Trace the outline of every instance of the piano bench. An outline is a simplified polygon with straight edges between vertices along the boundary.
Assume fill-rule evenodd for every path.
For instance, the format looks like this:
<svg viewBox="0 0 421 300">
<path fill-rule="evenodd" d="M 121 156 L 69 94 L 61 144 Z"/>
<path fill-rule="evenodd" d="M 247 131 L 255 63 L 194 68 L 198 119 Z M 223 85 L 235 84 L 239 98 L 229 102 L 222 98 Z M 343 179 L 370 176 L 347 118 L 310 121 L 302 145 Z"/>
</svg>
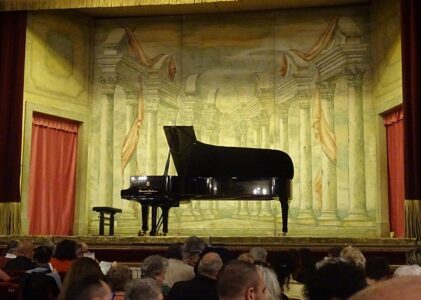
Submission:
<svg viewBox="0 0 421 300">
<path fill-rule="evenodd" d="M 114 215 L 117 213 L 121 213 L 122 211 L 121 209 L 117 208 L 110 207 L 104 206 L 105 207 L 102 206 L 98 207 L 93 207 L 92 210 L 99 213 L 99 234 L 100 236 L 104 235 L 104 226 L 109 224 L 109 235 L 112 236 L 114 235 Z M 106 225 L 105 221 L 105 219 L 106 220 L 110 221 Z"/>
</svg>

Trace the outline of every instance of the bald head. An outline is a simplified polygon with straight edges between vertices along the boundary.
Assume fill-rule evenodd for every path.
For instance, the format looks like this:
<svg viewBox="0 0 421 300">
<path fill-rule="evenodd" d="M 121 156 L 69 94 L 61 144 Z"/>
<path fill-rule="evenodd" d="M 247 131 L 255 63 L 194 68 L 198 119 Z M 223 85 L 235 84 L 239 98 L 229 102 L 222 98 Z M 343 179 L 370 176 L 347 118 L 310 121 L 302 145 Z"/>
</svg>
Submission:
<svg viewBox="0 0 421 300">
<path fill-rule="evenodd" d="M 220 257 L 217 253 L 213 252 L 209 252 L 204 255 L 199 262 L 198 269 L 198 273 L 214 279 L 216 279 L 223 265 L 222 259 Z"/>
<path fill-rule="evenodd" d="M 28 240 L 24 240 L 20 245 L 17 250 L 17 254 L 20 256 L 24 256 L 30 259 L 34 258 L 33 257 L 34 251 L 34 245 L 32 241 Z"/>
<path fill-rule="evenodd" d="M 421 276 L 407 276 L 403 277 L 397 277 L 387 280 L 381 282 L 367 288 L 352 296 L 349 300 L 393 300 L 397 299 L 402 300 L 415 300 L 420 299 L 421 291 Z"/>
</svg>

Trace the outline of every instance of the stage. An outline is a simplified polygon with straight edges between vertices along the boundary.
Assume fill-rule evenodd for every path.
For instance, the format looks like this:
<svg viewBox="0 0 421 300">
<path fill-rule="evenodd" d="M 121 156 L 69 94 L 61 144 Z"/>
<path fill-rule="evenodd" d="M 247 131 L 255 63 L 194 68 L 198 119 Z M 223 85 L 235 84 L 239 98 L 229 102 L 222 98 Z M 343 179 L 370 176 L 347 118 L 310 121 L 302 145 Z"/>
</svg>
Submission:
<svg viewBox="0 0 421 300">
<path fill-rule="evenodd" d="M 211 236 L 200 236 L 204 239 L 211 245 L 217 247 L 224 247 L 230 250 L 234 256 L 247 251 L 251 248 L 257 246 L 263 247 L 267 249 L 269 254 L 269 260 L 292 249 L 309 248 L 314 254 L 316 258 L 322 258 L 330 247 L 351 245 L 356 247 L 363 251 L 366 256 L 384 256 L 388 259 L 390 264 L 395 265 L 405 264 L 405 252 L 414 249 L 417 245 L 416 239 L 398 238 L 343 238 L 333 237 L 329 238 L 313 237 L 237 237 Z M 35 244 L 39 244 L 48 238 L 56 242 L 65 238 L 83 241 L 88 244 L 90 251 L 94 252 L 98 260 L 123 262 L 132 263 L 140 262 L 145 257 L 152 254 L 159 254 L 164 255 L 169 244 L 177 242 L 183 242 L 188 236 L 69 236 L 0 236 L 0 247 L 2 251 L 10 239 L 31 239 Z"/>
</svg>

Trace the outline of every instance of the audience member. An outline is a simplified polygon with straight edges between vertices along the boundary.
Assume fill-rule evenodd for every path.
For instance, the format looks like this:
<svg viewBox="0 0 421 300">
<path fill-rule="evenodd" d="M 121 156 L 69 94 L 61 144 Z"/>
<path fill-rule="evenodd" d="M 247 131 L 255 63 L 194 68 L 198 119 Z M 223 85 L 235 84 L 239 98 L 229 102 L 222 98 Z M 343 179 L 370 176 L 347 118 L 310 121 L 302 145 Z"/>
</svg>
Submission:
<svg viewBox="0 0 421 300">
<path fill-rule="evenodd" d="M 53 256 L 55 255 L 56 247 L 55 243 L 49 238 L 43 238 L 40 243 L 40 246 L 45 246 L 51 249 L 52 253 L 52 257 Z"/>
<path fill-rule="evenodd" d="M 187 281 L 180 281 L 174 284 L 169 294 L 168 300 L 218 300 L 218 295 L 216 289 L 216 279 L 223 265 L 222 260 L 218 254 L 213 252 L 207 252 L 201 259 L 198 264 L 198 268 L 196 276 L 192 279 Z"/>
<path fill-rule="evenodd" d="M 28 270 L 32 269 L 36 266 L 35 265 L 32 261 L 34 252 L 34 246 L 31 240 L 26 240 L 21 242 L 18 247 L 16 252 L 17 254 L 16 258 L 12 259 L 6 263 L 4 270 Z"/>
<path fill-rule="evenodd" d="M 261 247 L 252 247 L 249 252 L 252 257 L 253 257 L 255 265 L 256 264 L 267 264 L 267 251 L 265 248 Z"/>
<path fill-rule="evenodd" d="M 398 267 L 395 271 L 393 275 L 393 277 L 413 276 L 421 276 L 421 268 L 419 265 L 413 264 L 415 265 L 406 265 Z"/>
<path fill-rule="evenodd" d="M 57 244 L 56 251 L 53 258 L 51 259 L 51 263 L 54 269 L 55 269 L 59 272 L 67 272 L 69 269 L 71 265 L 73 260 L 76 259 L 76 255 L 77 245 L 75 241 L 66 239 L 61 241 Z"/>
<path fill-rule="evenodd" d="M 292 277 L 293 268 L 294 264 L 294 255 L 296 253 L 291 250 L 287 253 L 282 255 L 278 255 L 273 258 L 271 266 L 277 275 L 280 284 L 281 290 L 281 299 L 287 299 L 286 290 L 291 294 L 289 295 L 295 296 L 295 299 L 300 299 L 304 297 L 304 285 L 295 281 Z M 290 298 L 294 299 L 293 297 Z"/>
<path fill-rule="evenodd" d="M 141 268 L 141 278 L 152 278 L 160 283 L 161 287 L 162 294 L 166 297 L 169 293 L 170 289 L 168 285 L 164 283 L 166 270 L 168 266 L 168 260 L 160 255 L 151 255 L 146 258 L 142 263 Z"/>
<path fill-rule="evenodd" d="M 90 254 L 88 246 L 85 242 L 79 241 L 77 242 L 76 243 L 76 256 L 79 257 L 85 257 L 83 256 Z"/>
<path fill-rule="evenodd" d="M 59 299 L 67 299 L 67 294 L 72 285 L 80 281 L 83 281 L 85 277 L 95 277 L 99 280 L 103 280 L 104 276 L 97 262 L 91 258 L 85 257 L 81 257 L 83 258 L 78 258 L 74 260 L 70 268 L 66 274 L 63 284 L 63 287 Z"/>
<path fill-rule="evenodd" d="M 3 269 L 7 263 L 8 262 L 12 259 L 16 258 L 17 256 L 17 251 L 20 246 L 21 246 L 21 242 L 18 240 L 10 240 L 7 245 L 3 256 L 0 257 L 0 269 Z"/>
<path fill-rule="evenodd" d="M 395 299 L 404 300 L 416 300 L 420 299 L 421 291 L 421 276 L 406 276 L 404 277 L 399 277 L 390 279 L 380 282 L 365 289 L 357 293 L 348 300 L 397 300 Z"/>
<path fill-rule="evenodd" d="M 96 276 L 87 276 L 80 280 L 72 283 L 69 287 L 64 300 L 110 300 L 112 296 L 110 287 L 104 281 L 100 279 Z"/>
<path fill-rule="evenodd" d="M 166 271 L 164 283 L 165 283 L 170 287 L 172 287 L 174 283 L 180 281 L 184 281 L 193 279 L 195 275 L 193 267 L 187 264 L 182 261 L 182 252 L 181 254 L 182 243 L 176 243 L 170 245 L 167 250 L 166 256 L 168 260 L 168 267 Z"/>
<path fill-rule="evenodd" d="M 107 281 L 113 293 L 113 300 L 124 300 L 124 292 L 126 284 L 132 280 L 132 273 L 130 268 L 126 266 L 120 264 L 116 264 L 110 268 L 106 275 Z"/>
<path fill-rule="evenodd" d="M 36 266 L 35 268 L 28 271 L 22 276 L 20 283 L 22 294 L 22 300 L 41 300 L 53 298 L 55 299 L 59 295 L 61 286 L 61 280 L 58 274 L 52 271 L 48 263 L 51 259 L 52 253 L 51 248 L 44 246 L 38 246 L 34 252 L 34 259 Z"/>
<path fill-rule="evenodd" d="M 366 261 L 365 267 L 366 277 L 367 284 L 370 285 L 377 283 L 384 280 L 388 279 L 390 275 L 390 267 L 388 261 L 383 257 L 369 257 Z"/>
<path fill-rule="evenodd" d="M 348 247 L 343 248 L 341 252 L 340 257 L 360 268 L 364 271 L 365 267 L 366 259 L 360 250 L 356 248 L 351 246 L 346 246 Z"/>
<path fill-rule="evenodd" d="M 159 282 L 151 278 L 144 278 L 142 279 L 135 279 L 128 283 L 127 288 L 126 286 L 125 300 L 163 300 L 163 296 L 161 291 Z"/>
<path fill-rule="evenodd" d="M 182 248 L 182 251 L 183 261 L 188 264 L 194 267 L 200 259 L 200 255 L 205 248 L 207 247 L 207 243 L 202 239 L 196 236 L 192 236 L 188 238 L 187 238 Z"/>
<path fill-rule="evenodd" d="M 276 273 L 270 267 L 263 265 L 257 265 L 258 271 L 259 269 L 262 275 L 263 275 L 263 279 L 265 283 L 266 288 L 265 291 L 265 299 L 268 300 L 279 300 L 281 295 L 281 289 Z"/>
<path fill-rule="evenodd" d="M 234 260 L 224 266 L 218 278 L 217 285 L 217 290 L 220 300 L 244 300 L 248 299 L 261 300 L 265 300 L 265 284 L 261 273 L 257 270 L 256 266 L 242 261 Z"/>
<path fill-rule="evenodd" d="M 316 271 L 312 279 L 307 282 L 306 287 L 307 296 L 309 300 L 331 300 L 329 299 L 343 300 L 347 299 L 355 293 L 366 287 L 366 283 L 364 271 L 359 267 L 351 263 L 338 260 L 338 261 L 326 264 Z"/>
<path fill-rule="evenodd" d="M 245 253 L 241 253 L 237 258 L 237 260 L 243 261 L 249 263 L 254 264 L 254 259 L 252 255 L 250 253 L 246 252 Z"/>
</svg>

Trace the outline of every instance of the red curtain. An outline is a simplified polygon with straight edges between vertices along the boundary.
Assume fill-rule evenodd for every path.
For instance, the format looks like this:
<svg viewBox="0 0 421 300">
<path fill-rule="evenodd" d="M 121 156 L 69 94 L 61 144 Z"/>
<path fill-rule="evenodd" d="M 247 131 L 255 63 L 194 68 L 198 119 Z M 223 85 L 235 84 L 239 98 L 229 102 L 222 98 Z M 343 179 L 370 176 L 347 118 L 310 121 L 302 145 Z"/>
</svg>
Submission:
<svg viewBox="0 0 421 300">
<path fill-rule="evenodd" d="M 71 235 L 73 226 L 75 198 L 76 160 L 78 123 L 55 117 L 35 113 L 33 117 L 30 174 L 29 199 L 29 207 L 28 216 L 30 221 L 29 234 L 38 235 Z"/>
<path fill-rule="evenodd" d="M 0 202 L 20 202 L 20 168 L 22 125 L 23 92 L 24 72 L 26 29 L 26 12 L 0 12 L 0 117 Z"/>
<path fill-rule="evenodd" d="M 405 235 L 404 190 L 404 145 L 403 147 L 404 139 L 404 129 L 403 112 L 402 107 L 393 111 L 384 116 L 384 123 L 386 127 L 387 145 L 388 175 L 389 199 L 389 218 L 391 231 L 394 231 L 397 237 L 402 237 Z"/>
</svg>

